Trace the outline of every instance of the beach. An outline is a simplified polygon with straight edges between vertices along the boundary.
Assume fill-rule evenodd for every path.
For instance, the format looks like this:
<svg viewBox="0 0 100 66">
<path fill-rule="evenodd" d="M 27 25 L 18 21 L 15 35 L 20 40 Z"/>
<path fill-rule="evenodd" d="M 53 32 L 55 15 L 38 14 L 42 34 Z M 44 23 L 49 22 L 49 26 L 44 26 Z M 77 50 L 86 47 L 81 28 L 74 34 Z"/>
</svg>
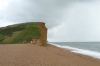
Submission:
<svg viewBox="0 0 100 66">
<path fill-rule="evenodd" d="M 57 47 L 49 44 L 48 45 L 43 47 L 34 45 L 32 44 L 1 44 L 0 47 L 0 66 L 100 66 L 100 59 L 95 58 L 88 56 L 84 55 L 71 52 L 69 50 L 60 48 Z"/>
</svg>

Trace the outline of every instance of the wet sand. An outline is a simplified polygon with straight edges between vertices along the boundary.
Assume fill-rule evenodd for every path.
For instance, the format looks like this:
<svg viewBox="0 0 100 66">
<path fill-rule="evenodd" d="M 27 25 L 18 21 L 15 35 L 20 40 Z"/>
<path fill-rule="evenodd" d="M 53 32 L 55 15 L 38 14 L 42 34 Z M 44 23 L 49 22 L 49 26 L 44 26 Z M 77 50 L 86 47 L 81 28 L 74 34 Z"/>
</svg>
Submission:
<svg viewBox="0 0 100 66">
<path fill-rule="evenodd" d="M 1 44 L 0 47 L 0 66 L 100 66 L 100 59 L 93 58 L 91 57 L 79 54 L 70 52 L 71 51 L 60 48 L 50 45 L 46 46 L 47 47 L 42 47 L 30 44 Z"/>
</svg>

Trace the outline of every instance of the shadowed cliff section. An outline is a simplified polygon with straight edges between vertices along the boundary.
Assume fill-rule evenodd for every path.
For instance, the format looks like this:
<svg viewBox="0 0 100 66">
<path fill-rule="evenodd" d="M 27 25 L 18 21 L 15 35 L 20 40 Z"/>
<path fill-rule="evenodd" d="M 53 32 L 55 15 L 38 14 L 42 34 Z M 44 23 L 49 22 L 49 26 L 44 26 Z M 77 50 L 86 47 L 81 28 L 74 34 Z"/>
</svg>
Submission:
<svg viewBox="0 0 100 66">
<path fill-rule="evenodd" d="M 20 44 L 25 43 L 25 44 L 29 43 L 38 45 L 43 46 L 47 44 L 46 41 L 47 43 L 47 28 L 45 27 L 45 23 L 41 22 L 26 22 L 28 23 L 23 23 L 19 24 L 11 25 L 4 27 L 0 28 L 0 44 Z"/>
</svg>

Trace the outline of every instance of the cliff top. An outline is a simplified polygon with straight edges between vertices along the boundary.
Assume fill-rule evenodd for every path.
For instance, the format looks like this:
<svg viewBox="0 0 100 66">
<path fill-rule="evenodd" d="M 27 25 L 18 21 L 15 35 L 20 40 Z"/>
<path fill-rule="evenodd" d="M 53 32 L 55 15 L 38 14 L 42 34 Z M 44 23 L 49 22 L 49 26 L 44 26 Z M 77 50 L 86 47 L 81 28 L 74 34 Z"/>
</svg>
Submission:
<svg viewBox="0 0 100 66">
<path fill-rule="evenodd" d="M 38 25 L 39 24 L 44 24 L 45 26 L 45 23 L 43 22 L 26 22 L 28 23 L 23 23 L 11 25 L 5 27 L 1 27 L 0 30 L 0 44 L 11 44 L 24 43 L 28 43 L 29 42 L 31 38 L 38 38 L 40 35 L 40 29 Z M 37 25 L 37 23 L 38 23 L 38 24 Z"/>
</svg>

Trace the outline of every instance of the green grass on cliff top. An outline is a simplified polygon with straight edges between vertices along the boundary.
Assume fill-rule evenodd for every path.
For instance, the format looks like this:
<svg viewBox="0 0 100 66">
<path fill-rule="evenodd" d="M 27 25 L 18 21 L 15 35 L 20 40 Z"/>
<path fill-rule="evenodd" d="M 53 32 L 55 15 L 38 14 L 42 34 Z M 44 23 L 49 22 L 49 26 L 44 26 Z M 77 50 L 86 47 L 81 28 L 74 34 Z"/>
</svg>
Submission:
<svg viewBox="0 0 100 66">
<path fill-rule="evenodd" d="M 29 23 L 24 23 L 12 25 L 0 28 L 0 44 L 13 44 L 26 43 L 30 43 L 28 42 L 32 39 L 30 38 L 38 38 L 40 34 L 39 26 L 34 22 L 29 22 L 31 23 L 27 22 Z"/>
</svg>

